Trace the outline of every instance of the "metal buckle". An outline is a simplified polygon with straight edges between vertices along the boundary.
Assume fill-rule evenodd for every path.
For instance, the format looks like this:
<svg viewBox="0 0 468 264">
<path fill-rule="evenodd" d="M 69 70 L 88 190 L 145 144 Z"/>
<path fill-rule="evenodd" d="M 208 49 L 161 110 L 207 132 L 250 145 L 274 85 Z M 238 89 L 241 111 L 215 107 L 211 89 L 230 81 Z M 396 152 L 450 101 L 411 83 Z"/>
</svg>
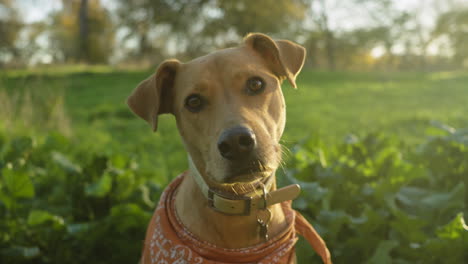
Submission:
<svg viewBox="0 0 468 264">
<path fill-rule="evenodd" d="M 239 199 L 231 199 L 231 198 L 227 196 L 221 195 L 219 193 L 215 193 L 212 189 L 208 189 L 208 206 L 212 209 L 216 211 L 227 215 L 231 215 L 246 216 L 250 215 L 251 206 L 251 202 L 252 198 L 250 197 L 239 197 Z M 237 200 L 242 201 L 242 199 L 245 203 L 244 210 L 244 212 L 240 213 L 231 213 L 223 211 L 215 207 L 214 202 L 214 196 L 215 194 L 220 197 L 230 200 Z"/>
<path fill-rule="evenodd" d="M 272 217 L 270 209 L 267 208 L 267 192 L 266 187 L 267 186 L 263 185 L 263 194 L 262 196 L 265 208 L 257 212 L 257 223 L 258 223 L 260 227 L 259 234 L 266 242 L 269 238 L 268 233 L 269 222 L 271 221 L 271 217 Z M 261 214 L 266 213 L 266 215 L 261 216 L 263 215 Z M 266 216 L 266 218 L 263 217 Z"/>
<path fill-rule="evenodd" d="M 264 208 L 267 209 L 268 209 L 267 206 L 267 196 L 268 190 L 267 192 L 266 187 L 262 182 L 263 192 L 263 196 Z"/>
</svg>

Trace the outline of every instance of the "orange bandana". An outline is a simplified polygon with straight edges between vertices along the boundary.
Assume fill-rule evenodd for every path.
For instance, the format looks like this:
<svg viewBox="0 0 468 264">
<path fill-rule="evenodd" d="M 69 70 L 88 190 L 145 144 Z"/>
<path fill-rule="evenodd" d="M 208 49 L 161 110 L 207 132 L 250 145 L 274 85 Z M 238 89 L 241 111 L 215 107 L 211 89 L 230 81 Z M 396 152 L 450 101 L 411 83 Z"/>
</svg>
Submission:
<svg viewBox="0 0 468 264">
<path fill-rule="evenodd" d="M 296 232 L 302 235 L 311 245 L 320 256 L 325 264 L 332 264 L 329 251 L 324 241 L 315 230 L 300 213 L 291 208 L 291 201 L 282 202 L 282 207 L 289 225 L 287 229 L 281 234 L 263 243 L 251 247 L 235 249 L 231 249 L 221 248 L 198 239 L 183 226 L 176 214 L 174 205 L 176 189 L 182 181 L 185 174 L 185 172 L 167 186 L 161 197 L 158 205 L 148 227 L 141 262 L 143 264 L 157 263 L 166 264 L 183 264 L 187 263 L 200 264 L 209 264 L 222 263 L 226 264 L 243 263 L 257 263 L 261 264 L 280 263 L 290 263 L 294 255 L 294 246 L 297 241 Z"/>
</svg>

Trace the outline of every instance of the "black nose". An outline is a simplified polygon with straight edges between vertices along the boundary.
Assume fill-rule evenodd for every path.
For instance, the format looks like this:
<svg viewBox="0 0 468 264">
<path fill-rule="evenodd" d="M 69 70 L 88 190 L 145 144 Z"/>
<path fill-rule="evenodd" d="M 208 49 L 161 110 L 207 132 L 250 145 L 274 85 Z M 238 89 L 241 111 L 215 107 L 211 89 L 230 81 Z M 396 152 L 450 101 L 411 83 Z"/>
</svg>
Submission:
<svg viewBox="0 0 468 264">
<path fill-rule="evenodd" d="M 221 155 L 225 158 L 229 160 L 238 160 L 243 158 L 247 158 L 251 153 L 255 147 L 256 143 L 255 135 L 252 130 L 242 126 L 238 126 L 229 129 L 223 132 L 219 138 L 218 143 L 218 149 Z"/>
</svg>

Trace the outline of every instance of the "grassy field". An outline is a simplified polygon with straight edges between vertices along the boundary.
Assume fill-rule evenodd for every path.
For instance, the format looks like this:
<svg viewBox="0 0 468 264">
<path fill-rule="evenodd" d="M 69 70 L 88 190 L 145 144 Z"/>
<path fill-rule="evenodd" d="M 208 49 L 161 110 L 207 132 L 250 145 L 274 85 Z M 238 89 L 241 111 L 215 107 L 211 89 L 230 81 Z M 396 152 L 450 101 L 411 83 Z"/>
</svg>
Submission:
<svg viewBox="0 0 468 264">
<path fill-rule="evenodd" d="M 358 135 L 379 131 L 399 136 L 409 143 L 419 143 L 424 136 L 431 120 L 437 120 L 455 127 L 465 127 L 468 123 L 468 74 L 460 72 L 434 73 L 342 73 L 316 72 L 305 69 L 298 78 L 298 90 L 294 90 L 286 84 L 283 88 L 287 103 L 287 125 L 284 137 L 285 144 L 289 145 L 302 139 L 317 135 L 329 142 L 341 141 L 347 135 L 351 133 Z M 30 71 L 14 71 L 1 74 L 0 89 L 6 90 L 9 95 L 29 90 L 37 97 L 58 94 L 64 95 L 66 113 L 70 120 L 72 129 L 75 133 L 106 130 L 112 133 L 112 140 L 129 146 L 148 141 L 154 141 L 155 146 L 170 145 L 179 152 L 181 146 L 177 139 L 173 117 L 168 115 L 162 118 L 158 133 L 152 135 L 143 122 L 132 115 L 125 104 L 125 99 L 136 85 L 152 72 L 120 71 L 104 67 L 84 68 L 72 68 Z"/>
<path fill-rule="evenodd" d="M 361 136 L 373 132 L 381 132 L 403 138 L 406 143 L 415 144 L 423 141 L 433 119 L 457 127 L 468 127 L 468 74 L 460 72 L 434 73 L 343 73 L 317 72 L 305 69 L 299 76 L 297 81 L 299 89 L 295 90 L 285 84 L 283 88 L 287 104 L 287 124 L 282 143 L 289 147 L 299 141 L 312 137 L 319 137 L 327 143 L 340 143 L 349 133 Z M 154 169 L 161 178 L 167 180 L 167 175 L 174 175 L 184 169 L 186 157 L 176 130 L 174 118 L 170 115 L 162 116 L 157 133 L 153 134 L 145 122 L 137 118 L 130 112 L 125 103 L 126 98 L 137 84 L 151 74 L 151 71 L 122 71 L 100 66 L 90 67 L 71 67 L 4 72 L 0 76 L 0 88 L 23 105 L 21 94 L 27 93 L 31 95 L 33 101 L 40 101 L 46 105 L 50 103 L 51 97 L 64 101 L 61 110 L 66 120 L 56 120 L 57 126 L 62 126 L 81 142 L 98 151 L 133 153 L 143 166 Z M 28 130 L 37 131 L 45 127 L 44 121 L 32 120 L 26 126 Z M 14 119 L 21 119 L 21 109 L 14 109 L 15 115 L 8 117 Z"/>
<path fill-rule="evenodd" d="M 381 132 L 401 138 L 408 144 L 417 144 L 425 139 L 431 121 L 435 120 L 456 127 L 468 127 L 468 74 L 460 72 L 432 73 L 366 73 L 318 72 L 305 69 L 298 77 L 298 89 L 294 90 L 286 83 L 283 88 L 287 104 L 287 124 L 282 143 L 287 147 L 311 137 L 318 137 L 326 143 L 335 144 L 343 142 L 346 136 L 352 134 L 360 136 L 375 132 Z M 186 156 L 177 132 L 173 116 L 167 115 L 161 117 L 157 133 L 152 133 L 146 123 L 133 115 L 125 104 L 126 98 L 137 84 L 151 74 L 151 71 L 128 71 L 116 70 L 103 66 L 86 67 L 82 66 L 11 71 L 0 74 L 0 90 L 17 106 L 7 118 L 17 120 L 28 119 L 20 115 L 24 112 L 47 112 L 46 116 L 37 117 L 25 116 L 32 120 L 25 121 L 19 130 L 40 134 L 49 130 L 54 124 L 47 126 L 51 119 L 55 119 L 55 126 L 90 149 L 97 152 L 114 153 L 118 152 L 131 153 L 142 167 L 154 171 L 157 180 L 164 184 L 173 176 L 186 168 Z M 48 105 L 56 103 L 60 103 L 58 116 L 49 113 Z M 47 110 L 36 109 L 38 104 Z M 32 109 L 28 109 L 28 104 L 35 104 Z M 30 98 L 24 98 L 26 93 Z"/>
<path fill-rule="evenodd" d="M 432 124 L 436 121 L 457 128 L 468 128 L 468 73 L 456 72 L 436 73 L 334 73 L 304 70 L 298 78 L 298 91 L 288 86 L 283 87 L 287 103 L 287 124 L 283 142 L 291 151 L 284 170 L 279 174 L 280 184 L 299 181 L 304 190 L 294 205 L 309 218 L 331 247 L 335 263 L 346 263 L 350 258 L 362 263 L 460 263 L 468 258 L 468 234 L 462 222 L 462 211 L 468 212 L 467 170 L 468 148 L 468 130 L 459 129 L 455 134 L 449 126 L 437 131 Z M 186 168 L 186 156 L 177 133 L 173 116 L 161 117 L 157 133 L 152 133 L 148 125 L 133 115 L 125 104 L 125 99 L 137 84 L 149 75 L 150 71 L 123 71 L 100 66 L 90 67 L 75 66 L 59 68 L 0 72 L 0 263 L 135 263 L 140 253 L 141 245 L 133 241 L 140 241 L 163 186 Z M 308 247 L 301 242 L 298 248 L 299 263 L 318 263 Z M 101 252 L 112 252 L 112 259 L 101 258 Z M 361 139 L 344 142 L 351 133 Z M 428 134 L 441 136 L 437 138 L 428 138 Z M 117 253 L 114 248 L 125 248 Z"/>
<path fill-rule="evenodd" d="M 438 120 L 457 126 L 462 126 L 467 123 L 468 73 L 457 72 L 437 73 L 344 73 L 316 72 L 305 69 L 298 78 L 298 90 L 293 90 L 287 85 L 283 88 L 286 97 L 288 113 L 288 122 L 285 135 L 288 140 L 294 141 L 315 133 L 319 134 L 333 140 L 339 140 L 348 133 L 360 134 L 367 131 L 383 131 L 405 137 L 413 141 L 424 135 L 424 128 L 429 120 Z M 112 128 L 112 118 L 130 118 L 125 103 L 125 98 L 139 82 L 148 76 L 151 72 L 113 70 L 103 67 L 88 68 L 73 68 L 69 70 L 17 71 L 0 74 L 0 89 L 5 89 L 9 93 L 25 90 L 50 91 L 63 93 L 66 101 L 66 109 L 73 121 L 74 128 L 85 127 L 104 121 Z M 120 132 L 124 135 L 142 132 L 132 123 L 123 122 L 127 128 Z M 171 118 L 165 118 L 163 128 L 168 126 L 170 134 L 174 134 Z"/>
</svg>

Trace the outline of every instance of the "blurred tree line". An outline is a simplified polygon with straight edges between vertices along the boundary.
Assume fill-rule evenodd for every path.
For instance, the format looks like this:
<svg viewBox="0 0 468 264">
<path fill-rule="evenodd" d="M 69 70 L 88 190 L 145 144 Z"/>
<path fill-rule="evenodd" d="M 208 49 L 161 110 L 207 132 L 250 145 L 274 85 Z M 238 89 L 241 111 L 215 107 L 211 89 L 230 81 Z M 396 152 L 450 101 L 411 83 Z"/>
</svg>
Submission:
<svg viewBox="0 0 468 264">
<path fill-rule="evenodd" d="M 218 48 L 227 47 L 239 42 L 244 35 L 250 32 L 263 32 L 278 38 L 292 39 L 304 45 L 308 50 L 307 66 L 332 70 L 370 70 L 374 69 L 399 70 L 415 69 L 436 70 L 468 67 L 468 2 L 464 0 L 439 1 L 435 0 L 421 1 L 421 7 L 410 10 L 399 7 L 397 0 L 349 0 L 345 1 L 331 0 L 191 0 L 61 0 L 61 9 L 51 11 L 47 19 L 28 23 L 23 20 L 24 15 L 19 4 L 29 0 L 0 0 L 0 67 L 20 67 L 31 64 L 44 63 L 103 63 L 143 65 L 153 65 L 168 57 L 175 56 L 186 60 Z"/>
</svg>

